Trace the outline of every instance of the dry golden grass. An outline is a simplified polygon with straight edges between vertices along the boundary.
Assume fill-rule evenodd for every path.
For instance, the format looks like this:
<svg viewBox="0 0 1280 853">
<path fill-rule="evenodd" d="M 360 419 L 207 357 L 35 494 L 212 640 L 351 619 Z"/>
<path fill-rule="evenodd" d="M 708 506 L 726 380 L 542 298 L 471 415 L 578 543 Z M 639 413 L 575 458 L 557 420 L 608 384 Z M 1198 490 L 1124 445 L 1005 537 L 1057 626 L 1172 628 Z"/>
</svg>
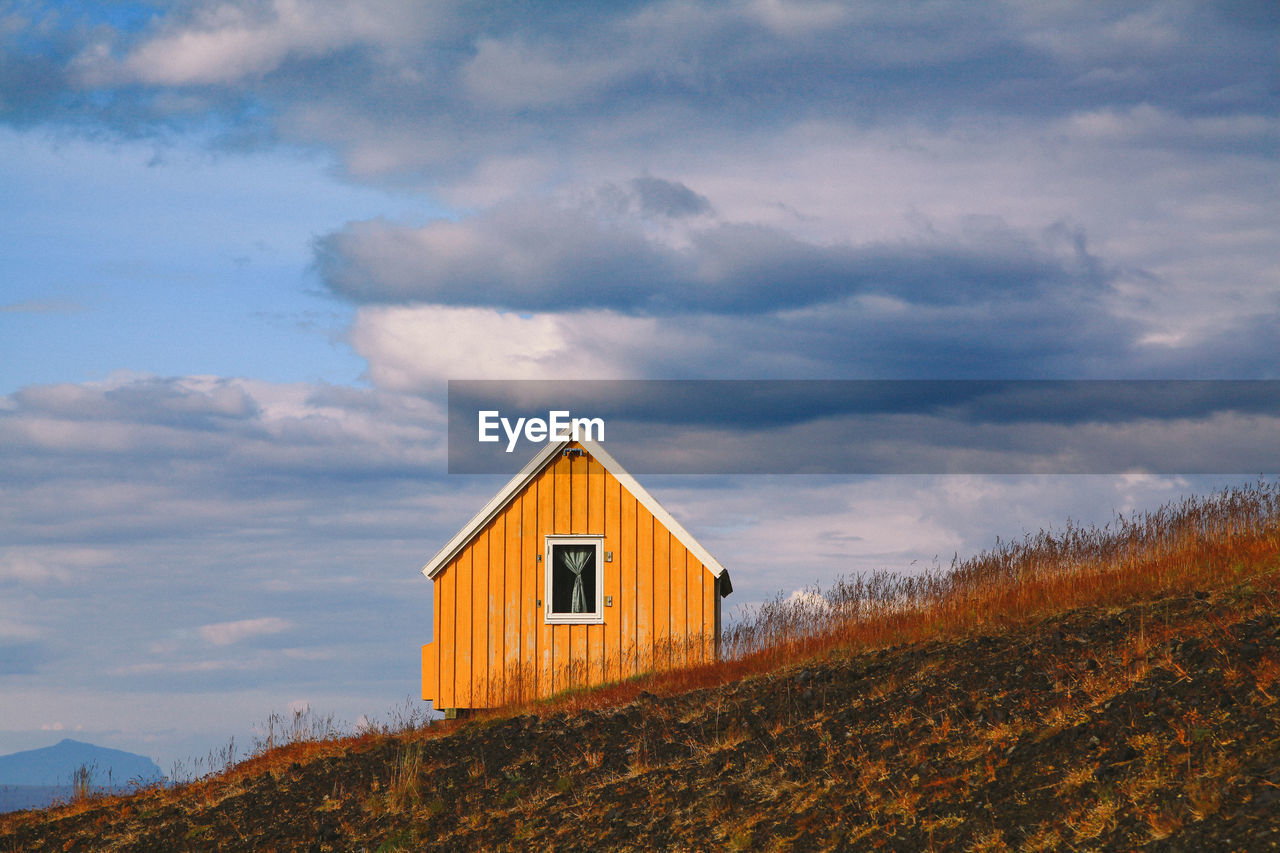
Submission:
<svg viewBox="0 0 1280 853">
<path fill-rule="evenodd" d="M 1103 795 L 1068 818 L 1066 822 L 1074 834 L 1074 840 L 1078 843 L 1094 839 L 1111 829 L 1114 825 L 1117 815 L 1122 805 L 1109 795 Z"/>
<path fill-rule="evenodd" d="M 386 811 L 393 813 L 412 812 L 422 803 L 422 784 L 425 772 L 422 759 L 422 744 L 410 742 L 402 747 L 380 798 L 378 798 L 385 806 Z"/>
<path fill-rule="evenodd" d="M 1088 763 L 1076 767 L 1065 772 L 1060 780 L 1059 787 L 1068 790 L 1080 788 L 1095 781 L 1096 764 Z"/>
<path fill-rule="evenodd" d="M 1280 487 L 1261 482 L 1251 486 L 1227 490 L 1206 498 L 1191 498 L 1151 513 L 1119 518 L 1103 528 L 1068 526 L 1063 532 L 1041 532 L 922 576 L 902 577 L 880 572 L 867 578 L 841 579 L 829 589 L 812 588 L 812 595 L 786 600 L 780 595 L 760 609 L 755 618 L 729 631 L 723 645 L 731 658 L 767 657 L 778 658 L 845 645 L 861 647 L 917 642 L 941 634 L 1026 620 L 1078 606 L 1115 606 L 1139 599 L 1236 583 L 1252 575 L 1275 572 L 1280 541 Z"/>
<path fill-rule="evenodd" d="M 1270 702 L 1275 702 L 1273 694 L 1276 683 L 1280 678 L 1280 663 L 1270 659 L 1265 659 L 1253 668 L 1253 672 L 1256 690 Z"/>
<path fill-rule="evenodd" d="M 1062 846 L 1062 838 L 1060 833 L 1056 828 L 1051 826 L 1041 825 L 1028 835 L 1019 849 L 1028 853 L 1040 853 L 1044 851 L 1059 850 Z"/>
<path fill-rule="evenodd" d="M 971 844 L 965 848 L 972 853 L 997 853 L 997 851 L 1004 851 L 1008 849 L 1007 845 L 1002 834 L 996 830 L 992 830 L 982 835 Z"/>
<path fill-rule="evenodd" d="M 1176 814 L 1160 810 L 1155 810 L 1144 815 L 1148 826 L 1148 833 L 1153 840 L 1161 840 L 1167 838 L 1179 830 L 1183 824 L 1183 820 Z"/>
</svg>

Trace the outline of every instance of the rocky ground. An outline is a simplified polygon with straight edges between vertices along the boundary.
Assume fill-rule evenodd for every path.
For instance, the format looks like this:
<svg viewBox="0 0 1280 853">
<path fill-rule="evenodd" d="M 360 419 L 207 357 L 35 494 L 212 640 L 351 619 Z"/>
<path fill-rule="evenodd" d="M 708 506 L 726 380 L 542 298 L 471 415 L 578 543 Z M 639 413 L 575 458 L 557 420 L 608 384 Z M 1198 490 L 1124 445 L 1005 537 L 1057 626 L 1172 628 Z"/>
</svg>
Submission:
<svg viewBox="0 0 1280 853">
<path fill-rule="evenodd" d="M 719 687 L 673 696 L 649 696 L 617 709 L 469 721 L 452 731 L 364 739 L 322 755 L 183 788 L 0 818 L 0 851 L 203 850 L 739 849 L 744 850 L 1124 850 L 1195 851 L 1280 849 L 1280 612 L 1270 592 L 1241 586 L 1114 609 L 1073 611 L 1058 618 L 952 640 L 826 657 Z"/>
</svg>

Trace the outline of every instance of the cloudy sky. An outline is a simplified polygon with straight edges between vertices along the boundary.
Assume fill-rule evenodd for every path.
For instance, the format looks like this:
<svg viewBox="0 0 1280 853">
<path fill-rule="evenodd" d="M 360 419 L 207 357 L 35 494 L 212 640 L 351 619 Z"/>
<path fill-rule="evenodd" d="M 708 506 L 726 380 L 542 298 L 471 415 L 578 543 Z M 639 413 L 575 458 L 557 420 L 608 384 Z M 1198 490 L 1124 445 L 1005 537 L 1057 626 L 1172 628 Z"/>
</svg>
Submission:
<svg viewBox="0 0 1280 853">
<path fill-rule="evenodd" d="M 0 1 L 0 752 L 45 745 L 66 734 L 155 756 L 165 769 L 300 703 L 347 720 L 382 714 L 417 690 L 417 647 L 430 638 L 430 586 L 416 571 L 501 482 L 446 473 L 447 379 L 1280 379 L 1278 8 L 1266 0 L 1126 2 L 668 2 L 487 4 L 409 0 L 282 0 L 156 3 Z M 732 571 L 739 604 L 856 569 L 916 567 L 1073 517 L 1096 522 L 1225 480 L 1133 473 L 1120 476 L 664 477 L 652 489 Z"/>
</svg>

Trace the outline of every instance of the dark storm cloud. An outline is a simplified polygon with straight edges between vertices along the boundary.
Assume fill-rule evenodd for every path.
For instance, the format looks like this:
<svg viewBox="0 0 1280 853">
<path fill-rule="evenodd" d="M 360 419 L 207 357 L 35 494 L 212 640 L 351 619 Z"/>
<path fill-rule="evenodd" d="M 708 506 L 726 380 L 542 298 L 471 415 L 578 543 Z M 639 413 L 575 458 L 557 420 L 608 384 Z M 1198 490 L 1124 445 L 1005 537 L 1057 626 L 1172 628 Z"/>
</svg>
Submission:
<svg viewBox="0 0 1280 853">
<path fill-rule="evenodd" d="M 833 302 L 857 296 L 881 296 L 908 305 L 961 310 L 989 303 L 1015 303 L 1070 294 L 1088 296 L 1107 288 L 1107 275 L 1076 237 L 1065 242 L 1050 234 L 1046 245 L 998 232 L 966 245 L 947 242 L 859 246 L 808 243 L 774 227 L 724 222 L 688 231 L 686 245 L 674 246 L 646 235 L 636 220 L 597 217 L 585 210 L 541 204 L 512 204 L 461 222 L 441 221 L 418 229 L 378 220 L 353 223 L 317 242 L 317 261 L 322 278 L 333 292 L 363 303 L 471 305 L 523 311 L 606 308 L 635 313 L 664 314 L 685 312 L 754 313 Z M 661 182 L 661 194 L 650 186 L 644 204 L 668 211 L 703 210 L 699 197 L 679 185 Z"/>
<path fill-rule="evenodd" d="M 1203 418 L 1224 414 L 1280 416 L 1280 382 L 1260 380 L 981 380 L 456 380 L 449 383 L 450 426 L 460 414 L 468 419 L 464 437 L 470 436 L 474 410 L 485 409 L 545 411 L 554 408 L 577 409 L 602 418 L 680 427 L 694 425 L 750 430 L 853 414 L 861 416 L 916 415 L 947 418 L 957 423 L 1082 425 Z"/>
<path fill-rule="evenodd" d="M 640 208 L 645 214 L 676 218 L 712 213 L 712 208 L 709 200 L 681 183 L 647 176 L 634 179 L 628 183 L 639 203 Z"/>
</svg>

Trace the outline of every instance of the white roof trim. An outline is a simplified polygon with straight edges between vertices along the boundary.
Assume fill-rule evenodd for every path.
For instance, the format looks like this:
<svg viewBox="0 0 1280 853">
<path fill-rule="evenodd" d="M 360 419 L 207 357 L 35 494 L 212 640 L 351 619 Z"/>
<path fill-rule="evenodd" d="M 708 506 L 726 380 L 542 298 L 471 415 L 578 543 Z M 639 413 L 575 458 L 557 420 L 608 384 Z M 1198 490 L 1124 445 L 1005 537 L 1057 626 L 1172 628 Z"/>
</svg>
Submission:
<svg viewBox="0 0 1280 853">
<path fill-rule="evenodd" d="M 509 501 L 535 477 L 551 459 L 573 442 L 570 438 L 559 442 L 548 442 L 422 569 L 422 573 L 432 579 L 465 547 L 467 543 L 505 507 Z M 597 442 L 585 439 L 577 442 L 594 458 L 662 524 L 717 578 L 723 578 L 722 596 L 732 591 L 727 571 L 658 501 Z"/>
</svg>

